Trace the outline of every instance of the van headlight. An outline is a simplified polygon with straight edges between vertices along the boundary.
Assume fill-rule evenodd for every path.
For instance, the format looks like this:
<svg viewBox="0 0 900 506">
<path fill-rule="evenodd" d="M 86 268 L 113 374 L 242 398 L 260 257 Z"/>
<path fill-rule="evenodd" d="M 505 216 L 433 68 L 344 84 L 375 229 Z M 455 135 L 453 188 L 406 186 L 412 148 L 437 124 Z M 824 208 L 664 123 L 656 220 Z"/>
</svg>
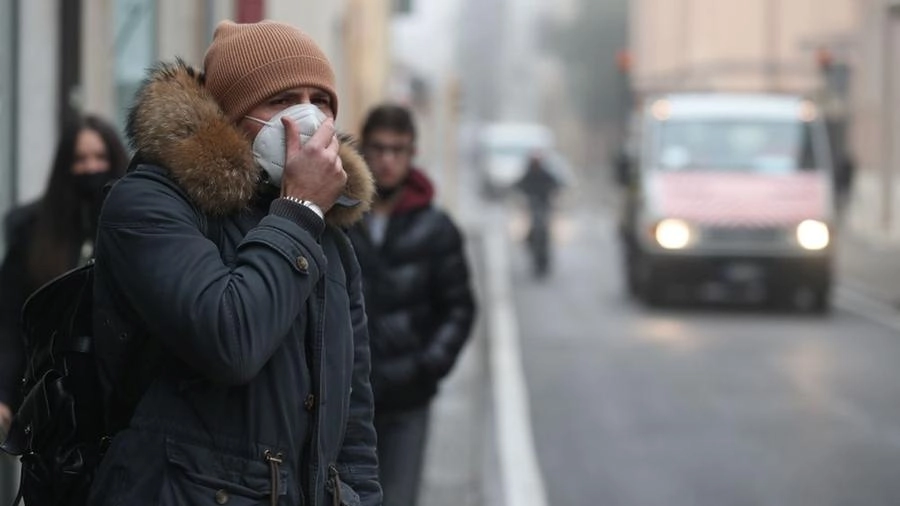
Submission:
<svg viewBox="0 0 900 506">
<path fill-rule="evenodd" d="M 658 244 L 663 248 L 669 250 L 679 250 L 687 247 L 691 239 L 691 232 L 690 227 L 687 222 L 677 219 L 664 219 L 657 223 L 654 232 L 654 236 Z"/>
<path fill-rule="evenodd" d="M 805 249 L 814 251 L 825 249 L 830 243 L 830 232 L 827 224 L 816 220 L 806 220 L 798 225 L 796 234 L 799 244 Z"/>
</svg>

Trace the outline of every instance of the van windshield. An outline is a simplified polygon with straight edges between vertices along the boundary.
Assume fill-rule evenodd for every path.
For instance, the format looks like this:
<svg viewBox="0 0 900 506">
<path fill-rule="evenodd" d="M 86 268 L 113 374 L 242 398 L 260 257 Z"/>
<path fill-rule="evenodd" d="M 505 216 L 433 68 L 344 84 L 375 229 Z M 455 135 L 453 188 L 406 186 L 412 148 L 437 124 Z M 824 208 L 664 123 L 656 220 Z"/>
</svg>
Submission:
<svg viewBox="0 0 900 506">
<path fill-rule="evenodd" d="M 659 134 L 654 150 L 654 159 L 658 168 L 665 171 L 702 170 L 755 172 L 760 173 L 788 173 L 821 169 L 823 165 L 811 123 L 786 120 L 688 120 L 672 119 L 658 124 Z"/>
</svg>

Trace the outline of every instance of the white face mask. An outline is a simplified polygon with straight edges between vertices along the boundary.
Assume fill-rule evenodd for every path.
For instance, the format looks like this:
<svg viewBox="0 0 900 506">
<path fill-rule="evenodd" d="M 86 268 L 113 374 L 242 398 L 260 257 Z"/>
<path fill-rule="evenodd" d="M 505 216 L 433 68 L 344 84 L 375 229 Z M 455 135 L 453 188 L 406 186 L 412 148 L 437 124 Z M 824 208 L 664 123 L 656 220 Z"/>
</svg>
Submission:
<svg viewBox="0 0 900 506">
<path fill-rule="evenodd" d="M 285 160 L 285 130 L 280 118 L 287 117 L 293 120 L 300 130 L 301 143 L 305 144 L 314 134 L 327 117 L 317 106 L 310 104 L 298 104 L 287 108 L 277 114 L 267 122 L 246 115 L 245 118 L 263 125 L 253 141 L 252 150 L 256 163 L 267 173 L 270 183 L 277 187 L 281 186 Z"/>
</svg>

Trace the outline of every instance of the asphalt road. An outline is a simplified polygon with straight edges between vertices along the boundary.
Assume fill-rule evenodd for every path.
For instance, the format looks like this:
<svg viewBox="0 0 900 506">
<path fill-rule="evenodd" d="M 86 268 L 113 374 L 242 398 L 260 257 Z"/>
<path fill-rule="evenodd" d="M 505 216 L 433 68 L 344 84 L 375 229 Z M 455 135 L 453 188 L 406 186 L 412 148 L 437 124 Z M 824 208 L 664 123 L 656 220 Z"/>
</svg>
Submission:
<svg viewBox="0 0 900 506">
<path fill-rule="evenodd" d="M 588 506 L 897 505 L 900 497 L 900 332 L 840 307 L 827 316 L 775 313 L 755 309 L 700 306 L 648 309 L 624 295 L 611 213 L 594 204 L 573 205 L 557 220 L 555 271 L 547 281 L 533 281 L 523 245 L 517 242 L 525 221 L 515 210 L 508 213 L 504 223 L 512 239 L 511 277 L 536 451 L 550 506 Z"/>
</svg>

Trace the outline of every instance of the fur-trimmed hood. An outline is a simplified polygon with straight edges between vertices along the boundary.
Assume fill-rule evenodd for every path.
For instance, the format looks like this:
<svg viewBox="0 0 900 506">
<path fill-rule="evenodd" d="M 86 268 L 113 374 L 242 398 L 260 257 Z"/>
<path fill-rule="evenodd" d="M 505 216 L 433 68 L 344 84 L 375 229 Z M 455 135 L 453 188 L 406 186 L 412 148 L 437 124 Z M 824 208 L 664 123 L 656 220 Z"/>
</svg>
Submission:
<svg viewBox="0 0 900 506">
<path fill-rule="evenodd" d="M 261 171 L 254 161 L 251 143 L 234 124 L 230 123 L 204 84 L 204 75 L 179 59 L 174 63 L 160 63 L 153 69 L 137 94 L 135 103 L 129 114 L 127 134 L 132 147 L 143 158 L 166 168 L 175 180 L 202 211 L 214 215 L 225 215 L 240 211 L 248 206 L 259 189 Z M 339 153 L 348 178 L 344 196 L 359 202 L 355 207 L 334 206 L 326 215 L 326 222 L 339 227 L 348 227 L 360 219 L 369 208 L 374 192 L 372 175 L 362 157 L 348 137 L 342 137 Z"/>
</svg>

